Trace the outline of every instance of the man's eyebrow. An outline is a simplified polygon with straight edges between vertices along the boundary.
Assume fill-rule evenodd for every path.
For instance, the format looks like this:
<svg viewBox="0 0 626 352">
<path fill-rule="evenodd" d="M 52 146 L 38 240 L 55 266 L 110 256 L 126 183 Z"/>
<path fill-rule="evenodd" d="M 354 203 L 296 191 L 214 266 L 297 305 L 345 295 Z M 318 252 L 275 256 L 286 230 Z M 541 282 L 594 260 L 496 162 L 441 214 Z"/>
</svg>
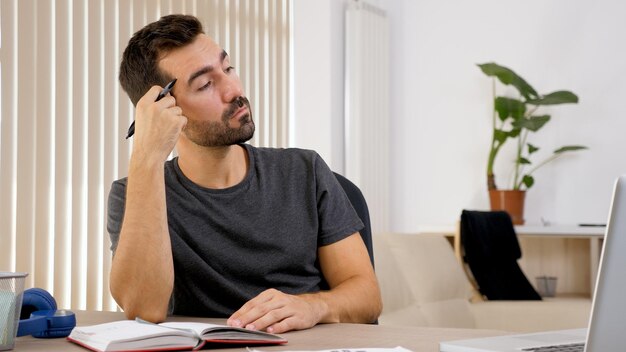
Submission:
<svg viewBox="0 0 626 352">
<path fill-rule="evenodd" d="M 211 65 L 206 65 L 208 66 L 203 67 L 200 69 L 191 74 L 188 80 L 187 84 L 190 86 L 193 81 L 194 80 L 200 76 L 201 76 L 212 71 L 215 68 Z M 228 55 L 226 51 L 224 50 L 223 49 L 220 55 L 220 62 L 224 61 Z"/>
<path fill-rule="evenodd" d="M 190 86 L 195 79 L 213 70 L 214 69 L 213 66 L 209 65 L 206 66 L 198 70 L 191 74 L 188 80 L 187 85 Z"/>
</svg>

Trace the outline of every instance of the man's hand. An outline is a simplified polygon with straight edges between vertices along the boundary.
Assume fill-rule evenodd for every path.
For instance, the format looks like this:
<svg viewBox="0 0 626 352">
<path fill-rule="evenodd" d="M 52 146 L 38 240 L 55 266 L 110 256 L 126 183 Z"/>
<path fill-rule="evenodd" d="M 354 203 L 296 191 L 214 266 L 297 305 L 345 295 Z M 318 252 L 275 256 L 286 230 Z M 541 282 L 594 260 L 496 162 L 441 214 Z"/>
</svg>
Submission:
<svg viewBox="0 0 626 352">
<path fill-rule="evenodd" d="M 268 289 L 246 303 L 228 319 L 227 324 L 231 326 L 247 328 L 253 330 L 264 330 L 271 333 L 282 333 L 291 330 L 300 330 L 312 327 L 318 323 L 323 315 L 327 308 L 324 302 L 313 295 L 289 295 L 275 289 Z"/>
<path fill-rule="evenodd" d="M 187 122 L 187 118 L 182 115 L 182 109 L 176 105 L 176 100 L 173 96 L 168 95 L 156 102 L 155 101 L 162 88 L 158 86 L 154 86 L 137 102 L 135 121 L 136 129 L 133 153 L 138 152 L 141 156 L 146 157 L 152 156 L 164 163 L 175 146 L 182 130 Z"/>
</svg>

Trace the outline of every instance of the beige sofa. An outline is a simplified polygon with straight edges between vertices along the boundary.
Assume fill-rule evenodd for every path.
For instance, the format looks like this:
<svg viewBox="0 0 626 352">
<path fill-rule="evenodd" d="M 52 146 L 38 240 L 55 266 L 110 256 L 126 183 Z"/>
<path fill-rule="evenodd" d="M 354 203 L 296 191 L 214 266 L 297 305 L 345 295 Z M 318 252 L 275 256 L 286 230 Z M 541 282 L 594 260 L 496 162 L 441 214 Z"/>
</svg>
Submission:
<svg viewBox="0 0 626 352">
<path fill-rule="evenodd" d="M 383 297 L 383 312 L 379 320 L 379 324 L 420 326 L 494 329 L 517 332 L 527 332 L 557 329 L 586 327 L 590 312 L 591 300 L 587 298 L 552 298 L 541 301 L 486 301 L 476 300 L 476 295 L 462 267 L 454 255 L 453 250 L 446 238 L 440 235 L 412 234 L 378 234 L 373 237 L 376 269 Z"/>
</svg>

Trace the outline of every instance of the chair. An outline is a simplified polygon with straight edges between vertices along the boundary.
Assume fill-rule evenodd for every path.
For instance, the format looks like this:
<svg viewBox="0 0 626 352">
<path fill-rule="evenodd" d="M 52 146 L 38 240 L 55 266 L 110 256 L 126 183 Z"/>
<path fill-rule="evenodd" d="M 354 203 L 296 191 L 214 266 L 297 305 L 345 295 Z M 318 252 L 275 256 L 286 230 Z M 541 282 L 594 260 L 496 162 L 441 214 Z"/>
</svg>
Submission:
<svg viewBox="0 0 626 352">
<path fill-rule="evenodd" d="M 353 207 L 364 225 L 364 228 L 359 232 L 366 246 L 373 268 L 374 266 L 374 257 L 372 241 L 371 226 L 368 207 L 365 199 L 362 193 L 358 187 L 344 176 L 334 172 L 335 176 L 347 195 Z"/>
<path fill-rule="evenodd" d="M 490 300 L 541 300 L 541 296 L 536 292 L 517 263 L 522 254 L 512 222 L 509 214 L 503 211 L 475 211 L 463 210 L 461 217 L 461 241 L 464 252 L 463 258 L 468 265 L 477 284 L 480 293 Z"/>
</svg>

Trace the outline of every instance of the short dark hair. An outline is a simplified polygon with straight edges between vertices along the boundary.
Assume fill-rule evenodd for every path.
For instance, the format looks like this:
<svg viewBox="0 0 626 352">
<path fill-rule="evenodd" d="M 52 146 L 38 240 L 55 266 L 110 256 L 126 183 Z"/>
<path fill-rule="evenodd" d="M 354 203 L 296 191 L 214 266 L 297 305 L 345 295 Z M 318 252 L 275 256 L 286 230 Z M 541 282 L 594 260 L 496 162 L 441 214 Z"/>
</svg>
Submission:
<svg viewBox="0 0 626 352">
<path fill-rule="evenodd" d="M 174 77 L 169 77 L 158 68 L 158 61 L 162 55 L 175 48 L 181 47 L 190 43 L 200 34 L 204 33 L 201 22 L 195 16 L 175 14 L 161 17 L 158 21 L 150 23 L 135 33 L 129 41 L 122 57 L 119 76 L 120 84 L 135 106 L 140 98 L 154 85 L 165 86 Z"/>
</svg>

